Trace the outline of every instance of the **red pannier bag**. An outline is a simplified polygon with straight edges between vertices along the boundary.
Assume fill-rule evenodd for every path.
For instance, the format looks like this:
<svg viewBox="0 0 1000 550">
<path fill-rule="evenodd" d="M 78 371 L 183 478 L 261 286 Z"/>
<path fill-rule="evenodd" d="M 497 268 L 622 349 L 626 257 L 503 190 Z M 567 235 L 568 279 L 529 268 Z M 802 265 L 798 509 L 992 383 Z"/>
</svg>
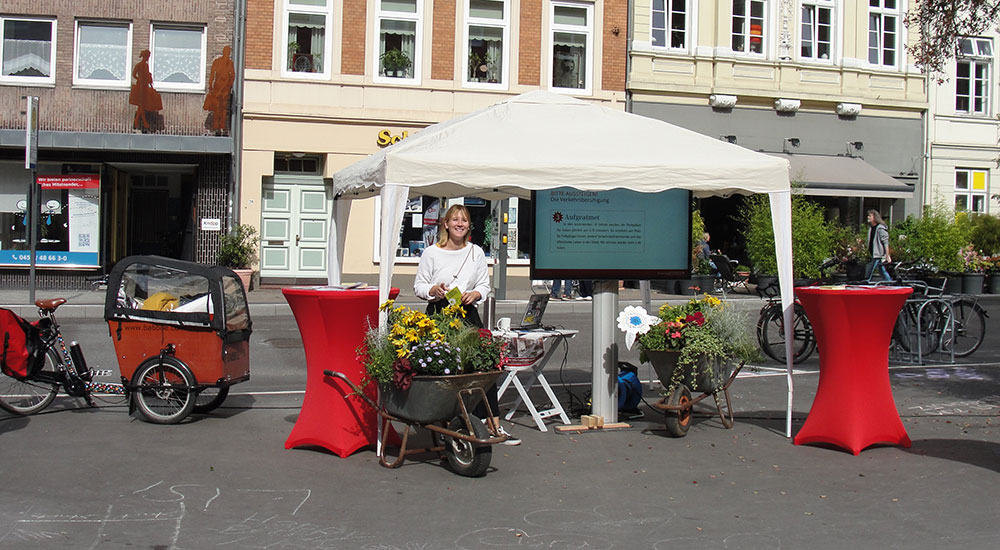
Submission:
<svg viewBox="0 0 1000 550">
<path fill-rule="evenodd" d="M 27 321 L 8 309 L 0 308 L 0 367 L 5 375 L 21 378 L 28 377 L 29 368 L 32 364 L 38 339 L 38 329 Z"/>
</svg>

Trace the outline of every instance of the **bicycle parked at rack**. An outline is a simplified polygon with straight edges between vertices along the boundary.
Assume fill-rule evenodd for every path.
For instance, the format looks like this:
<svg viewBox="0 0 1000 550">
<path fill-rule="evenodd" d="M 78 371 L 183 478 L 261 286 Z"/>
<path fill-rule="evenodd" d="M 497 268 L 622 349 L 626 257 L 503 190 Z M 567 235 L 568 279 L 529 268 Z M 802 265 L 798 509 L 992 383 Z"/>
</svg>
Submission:
<svg viewBox="0 0 1000 550">
<path fill-rule="evenodd" d="M 780 290 L 777 280 L 771 284 L 757 289 L 758 294 L 767 301 L 761 309 L 756 327 L 757 338 L 761 350 L 769 357 L 781 363 L 786 362 L 784 318 L 779 294 Z M 801 304 L 796 299 L 793 310 L 793 364 L 797 364 L 808 359 L 816 348 L 816 343 L 812 327 Z"/>
</svg>

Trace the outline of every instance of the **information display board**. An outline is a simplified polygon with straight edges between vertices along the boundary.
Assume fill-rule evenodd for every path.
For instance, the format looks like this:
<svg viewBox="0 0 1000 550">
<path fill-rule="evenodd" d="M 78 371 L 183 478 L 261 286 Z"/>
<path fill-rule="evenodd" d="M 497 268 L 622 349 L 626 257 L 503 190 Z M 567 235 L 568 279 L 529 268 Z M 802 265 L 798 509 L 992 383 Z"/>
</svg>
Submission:
<svg viewBox="0 0 1000 550">
<path fill-rule="evenodd" d="M 688 278 L 691 270 L 690 191 L 680 189 L 654 193 L 644 193 L 622 189 L 598 192 L 581 191 L 569 187 L 531 193 L 535 208 L 535 228 L 531 254 L 531 279 L 581 279 L 602 280 Z"/>
</svg>

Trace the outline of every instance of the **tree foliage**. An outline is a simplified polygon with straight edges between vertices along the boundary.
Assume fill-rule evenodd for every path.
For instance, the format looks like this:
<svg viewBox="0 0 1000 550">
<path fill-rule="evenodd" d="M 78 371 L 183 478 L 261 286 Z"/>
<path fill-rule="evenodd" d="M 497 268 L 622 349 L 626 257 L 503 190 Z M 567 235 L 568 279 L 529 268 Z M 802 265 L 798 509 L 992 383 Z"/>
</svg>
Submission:
<svg viewBox="0 0 1000 550">
<path fill-rule="evenodd" d="M 981 35 L 991 25 L 995 25 L 1000 17 L 1000 0 L 916 0 L 916 8 L 908 12 L 904 21 L 906 25 L 918 34 L 920 40 L 908 50 L 916 65 L 928 73 L 943 73 L 945 65 L 958 54 L 958 37 Z"/>
<path fill-rule="evenodd" d="M 820 265 L 832 255 L 834 242 L 832 228 L 824 221 L 823 207 L 798 194 L 793 194 L 791 215 L 792 231 L 793 276 L 799 278 L 809 278 L 821 276 Z M 745 236 L 748 256 L 758 273 L 773 274 L 777 273 L 777 262 L 774 246 L 775 242 L 768 195 L 758 194 L 747 198 L 738 218 L 744 225 L 743 232 Z"/>
</svg>

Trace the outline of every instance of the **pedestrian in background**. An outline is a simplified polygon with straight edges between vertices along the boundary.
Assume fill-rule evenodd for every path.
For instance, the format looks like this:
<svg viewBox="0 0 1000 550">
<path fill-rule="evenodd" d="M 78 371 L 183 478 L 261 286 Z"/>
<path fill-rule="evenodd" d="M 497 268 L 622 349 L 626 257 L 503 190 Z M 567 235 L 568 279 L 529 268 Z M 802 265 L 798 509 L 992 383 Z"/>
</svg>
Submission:
<svg viewBox="0 0 1000 550">
<path fill-rule="evenodd" d="M 870 283 L 876 268 L 878 268 L 884 280 L 889 281 L 891 278 L 884 265 L 891 262 L 889 251 L 889 235 L 887 226 L 877 210 L 872 209 L 867 212 L 867 220 L 869 224 L 868 233 L 868 247 L 870 259 L 866 267 L 865 280 Z"/>
</svg>

